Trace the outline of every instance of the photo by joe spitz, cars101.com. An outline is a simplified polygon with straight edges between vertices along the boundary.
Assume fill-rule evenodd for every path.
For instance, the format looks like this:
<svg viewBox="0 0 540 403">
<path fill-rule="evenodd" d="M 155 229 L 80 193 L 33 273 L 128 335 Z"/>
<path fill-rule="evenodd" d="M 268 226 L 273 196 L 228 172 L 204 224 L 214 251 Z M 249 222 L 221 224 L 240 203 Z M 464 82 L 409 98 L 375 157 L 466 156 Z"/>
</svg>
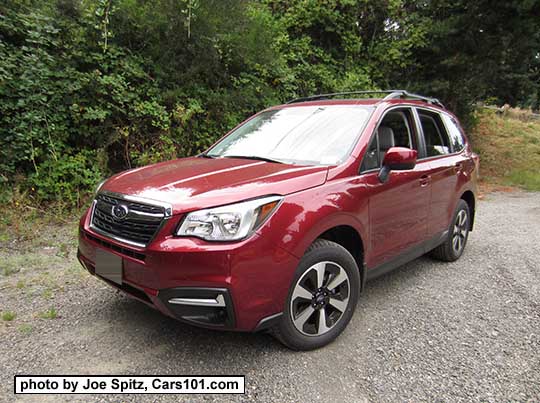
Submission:
<svg viewBox="0 0 540 403">
<path fill-rule="evenodd" d="M 82 265 L 92 274 L 125 293 L 173 318 L 195 325 L 216 329 L 244 331 L 269 331 L 285 345 L 296 350 L 316 349 L 333 341 L 349 324 L 366 281 L 427 253 L 443 261 L 455 261 L 462 255 L 474 223 L 479 162 L 455 116 L 435 99 L 398 90 L 326 94 L 292 100 L 287 104 L 271 107 L 247 119 L 202 154 L 125 171 L 111 177 L 99 186 L 92 204 L 80 220 L 78 257 Z"/>
</svg>

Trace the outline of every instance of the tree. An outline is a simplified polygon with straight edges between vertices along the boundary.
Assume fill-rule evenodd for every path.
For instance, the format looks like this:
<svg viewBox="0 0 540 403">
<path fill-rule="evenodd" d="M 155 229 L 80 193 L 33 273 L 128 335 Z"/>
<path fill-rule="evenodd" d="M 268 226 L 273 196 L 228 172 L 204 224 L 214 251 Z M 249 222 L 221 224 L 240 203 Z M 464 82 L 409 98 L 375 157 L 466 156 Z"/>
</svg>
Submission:
<svg viewBox="0 0 540 403">
<path fill-rule="evenodd" d="M 442 99 L 462 116 L 467 116 L 473 102 L 492 97 L 499 103 L 509 103 L 513 105 L 529 105 L 535 101 L 538 108 L 538 99 L 531 101 L 531 93 L 537 94 L 539 86 L 538 74 L 540 43 L 540 2 L 535 0 L 519 1 L 502 1 L 484 0 L 473 2 L 462 0 L 454 1 L 436 0 L 423 2 L 414 2 L 410 9 L 415 18 L 422 18 L 428 22 L 428 32 L 426 44 L 415 51 L 416 67 L 411 85 L 419 91 L 432 93 Z"/>
</svg>

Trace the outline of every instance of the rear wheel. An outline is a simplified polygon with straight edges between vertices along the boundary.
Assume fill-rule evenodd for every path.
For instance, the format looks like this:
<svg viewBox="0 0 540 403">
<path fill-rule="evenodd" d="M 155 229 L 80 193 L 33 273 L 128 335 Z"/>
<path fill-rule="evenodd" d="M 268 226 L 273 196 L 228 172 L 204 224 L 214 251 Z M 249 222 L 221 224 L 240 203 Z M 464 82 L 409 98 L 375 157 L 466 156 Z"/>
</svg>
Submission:
<svg viewBox="0 0 540 403">
<path fill-rule="evenodd" d="M 296 350 L 309 350 L 319 348 L 333 341 L 345 328 L 353 315 L 359 295 L 360 279 L 358 267 L 352 255 L 344 248 L 338 244 L 325 240 L 317 240 L 308 250 L 301 260 L 294 277 L 287 300 L 282 321 L 273 331 L 274 335 L 285 345 Z"/>
<path fill-rule="evenodd" d="M 450 262 L 458 259 L 463 254 L 468 238 L 471 217 L 469 207 L 465 201 L 461 199 L 458 203 L 449 230 L 447 238 L 444 243 L 440 245 L 431 252 L 431 256 L 437 259 Z"/>
</svg>

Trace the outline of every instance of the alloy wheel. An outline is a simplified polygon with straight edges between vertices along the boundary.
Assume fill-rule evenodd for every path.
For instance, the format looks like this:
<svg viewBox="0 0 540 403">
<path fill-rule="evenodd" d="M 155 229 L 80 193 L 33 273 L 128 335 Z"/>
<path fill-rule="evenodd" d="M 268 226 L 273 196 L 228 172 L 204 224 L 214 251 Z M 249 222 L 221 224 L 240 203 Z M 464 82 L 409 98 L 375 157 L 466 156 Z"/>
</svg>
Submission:
<svg viewBox="0 0 540 403">
<path fill-rule="evenodd" d="M 466 241 L 468 232 L 468 225 L 467 212 L 464 210 L 460 210 L 456 218 L 454 225 L 452 240 L 452 245 L 454 252 L 458 255 L 461 253 Z"/>
<path fill-rule="evenodd" d="M 290 302 L 290 313 L 295 328 L 303 334 L 310 336 L 319 336 L 331 330 L 343 316 L 349 303 L 350 291 L 350 282 L 348 274 L 339 264 L 329 261 L 324 261 L 315 264 L 308 268 L 298 280 L 293 290 Z"/>
</svg>

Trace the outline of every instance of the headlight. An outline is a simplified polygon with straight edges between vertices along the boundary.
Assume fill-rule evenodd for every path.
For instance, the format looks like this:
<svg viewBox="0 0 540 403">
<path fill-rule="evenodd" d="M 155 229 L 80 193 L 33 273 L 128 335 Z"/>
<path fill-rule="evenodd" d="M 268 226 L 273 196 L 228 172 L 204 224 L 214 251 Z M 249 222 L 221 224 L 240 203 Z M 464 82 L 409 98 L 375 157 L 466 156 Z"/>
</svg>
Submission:
<svg viewBox="0 0 540 403">
<path fill-rule="evenodd" d="M 269 196 L 244 202 L 213 208 L 201 210 L 189 213 L 184 219 L 176 234 L 179 236 L 190 236 L 202 238 L 211 241 L 230 241 L 242 239 L 250 235 L 262 225 L 276 209 L 282 198 L 278 196 Z"/>
</svg>

